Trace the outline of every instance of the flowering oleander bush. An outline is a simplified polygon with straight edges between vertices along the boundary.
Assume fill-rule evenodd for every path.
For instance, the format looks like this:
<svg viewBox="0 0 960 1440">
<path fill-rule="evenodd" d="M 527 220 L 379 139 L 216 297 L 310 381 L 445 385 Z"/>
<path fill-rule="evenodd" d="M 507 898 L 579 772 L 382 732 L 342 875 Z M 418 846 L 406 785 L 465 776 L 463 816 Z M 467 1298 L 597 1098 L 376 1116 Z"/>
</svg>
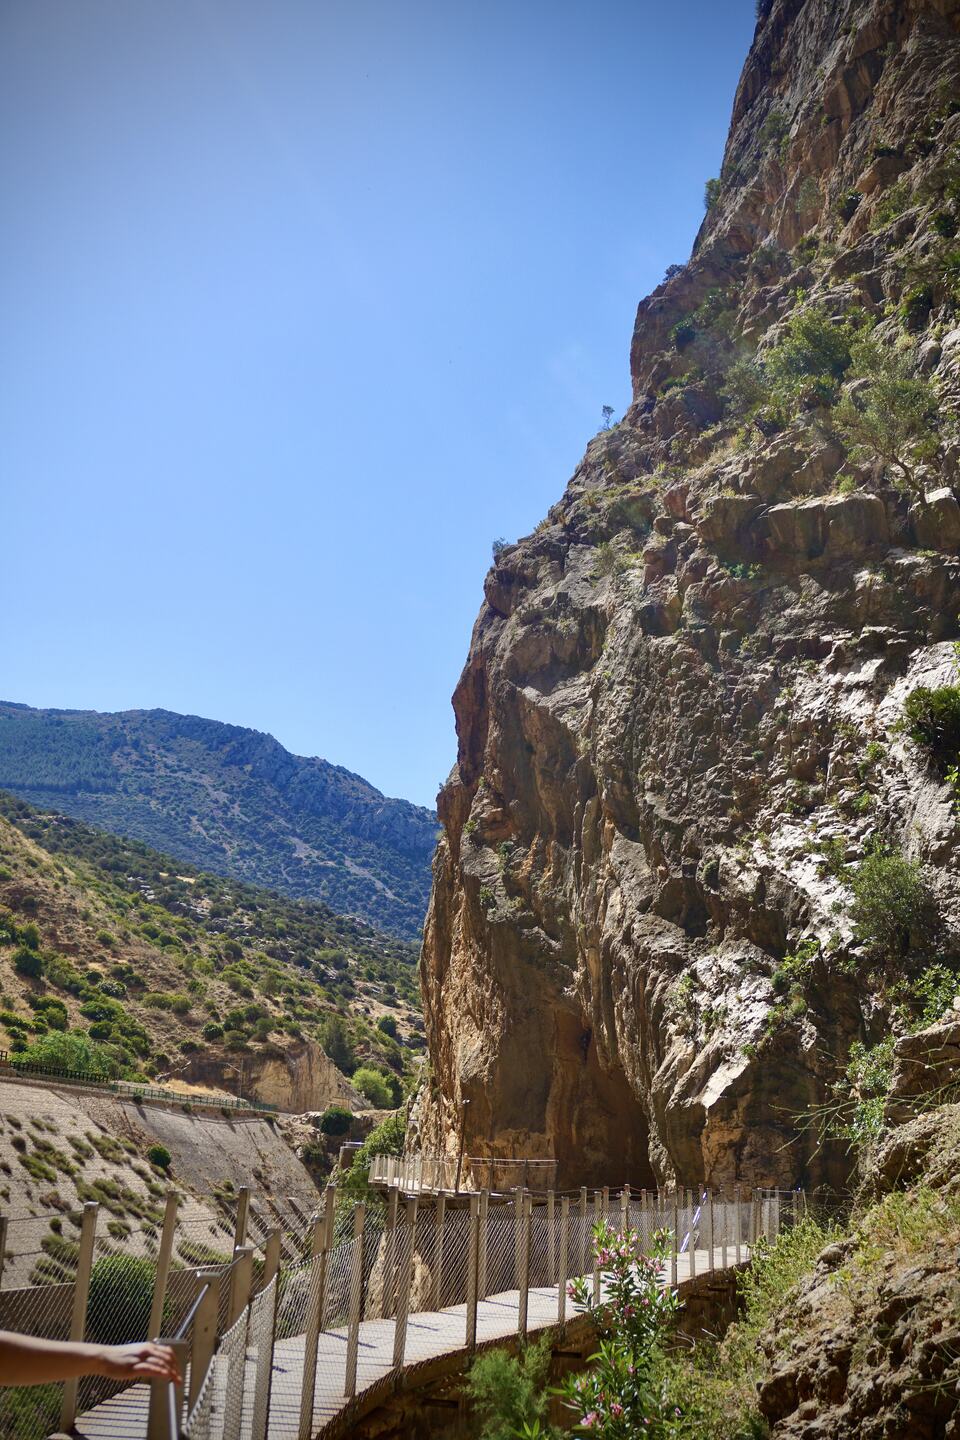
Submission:
<svg viewBox="0 0 960 1440">
<path fill-rule="evenodd" d="M 600 1295 L 594 1298 L 588 1281 L 582 1277 L 571 1282 L 567 1290 L 577 1308 L 593 1313 L 600 1338 L 599 1349 L 591 1358 L 591 1371 L 567 1378 L 560 1391 L 568 1405 L 578 1414 L 577 1430 L 609 1440 L 633 1440 L 636 1436 L 665 1437 L 680 1412 L 664 1398 L 660 1363 L 665 1342 L 678 1306 L 677 1293 L 664 1284 L 666 1258 L 669 1252 L 669 1232 L 658 1231 L 647 1254 L 637 1231 L 628 1229 L 618 1232 L 602 1221 L 593 1229 L 595 1252 L 602 1279 Z"/>
</svg>

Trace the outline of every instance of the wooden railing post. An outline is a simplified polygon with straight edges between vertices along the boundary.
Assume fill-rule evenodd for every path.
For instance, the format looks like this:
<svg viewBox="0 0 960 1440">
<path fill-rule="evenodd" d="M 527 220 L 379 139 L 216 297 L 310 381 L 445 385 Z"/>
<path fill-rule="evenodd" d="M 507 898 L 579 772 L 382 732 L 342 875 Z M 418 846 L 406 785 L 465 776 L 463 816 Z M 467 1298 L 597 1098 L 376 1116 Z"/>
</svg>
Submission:
<svg viewBox="0 0 960 1440">
<path fill-rule="evenodd" d="M 735 1263 L 739 1267 L 741 1260 L 741 1235 L 742 1213 L 742 1191 L 740 1185 L 736 1185 L 734 1193 L 735 1230 Z"/>
<path fill-rule="evenodd" d="M 475 1192 L 469 1196 L 469 1225 L 466 1309 L 465 1342 L 467 1351 L 472 1354 L 476 1347 L 478 1296 L 479 1222 L 480 1196 Z"/>
<path fill-rule="evenodd" d="M 193 1322 L 188 1410 L 192 1410 L 198 1398 L 208 1371 L 216 1346 L 219 1303 L 219 1286 L 220 1270 L 215 1268 L 197 1270 L 195 1278 L 197 1290 L 205 1290 L 200 1300 Z"/>
<path fill-rule="evenodd" d="M 231 1280 L 226 1328 L 230 1329 L 243 1313 L 249 1303 L 252 1289 L 254 1246 L 244 1245 L 235 1251 Z"/>
<path fill-rule="evenodd" d="M 365 1206 L 361 1202 L 354 1211 L 353 1248 L 351 1260 L 351 1274 L 344 1393 L 348 1398 L 356 1394 L 356 1382 L 360 1324 L 363 1305 L 364 1248 L 364 1230 Z"/>
<path fill-rule="evenodd" d="M 280 1264 L 282 1235 L 280 1228 L 272 1228 L 268 1233 L 264 1249 L 264 1265 L 260 1290 L 265 1290 L 278 1273 Z"/>
<path fill-rule="evenodd" d="M 176 1229 L 179 1196 L 173 1188 L 167 1190 L 159 1250 L 157 1258 L 152 1302 L 147 1334 L 147 1340 L 155 1340 L 160 1336 L 163 1326 L 163 1312 Z"/>
<path fill-rule="evenodd" d="M 489 1204 L 490 1196 L 488 1190 L 481 1190 L 480 1195 L 479 1229 L 478 1268 L 478 1300 L 486 1299 L 488 1284 L 488 1249 L 489 1227 Z"/>
<path fill-rule="evenodd" d="M 3 1273 L 5 1260 L 8 1222 L 7 1216 L 0 1216 L 0 1288 L 2 1288 Z"/>
<path fill-rule="evenodd" d="M 278 1309 L 279 1283 L 279 1278 L 273 1285 L 272 1294 L 267 1297 L 268 1313 L 266 1319 L 266 1334 L 259 1337 L 255 1373 L 254 1399 L 252 1417 L 251 1440 L 267 1440 L 272 1383 L 273 1367 Z"/>
<path fill-rule="evenodd" d="M 552 1188 L 547 1191 L 546 1212 L 547 1236 L 547 1286 L 553 1286 L 556 1282 L 556 1245 L 555 1222 L 555 1193 Z"/>
<path fill-rule="evenodd" d="M 715 1267 L 714 1256 L 715 1233 L 714 1228 L 714 1206 L 713 1191 L 708 1191 L 706 1196 L 707 1216 L 707 1248 L 708 1252 L 707 1271 L 712 1273 Z"/>
<path fill-rule="evenodd" d="M 514 1194 L 512 1205 L 514 1249 L 514 1276 L 519 1286 L 519 1280 L 521 1253 L 522 1219 L 524 1208 L 524 1190 L 521 1186 Z"/>
<path fill-rule="evenodd" d="M 641 1245 L 645 1252 L 648 1247 L 649 1243 L 649 1233 L 648 1192 L 646 1188 L 642 1188 L 640 1196 L 640 1227 Z"/>
<path fill-rule="evenodd" d="M 696 1278 L 697 1264 L 696 1254 L 697 1246 L 696 1223 L 696 1211 L 700 1204 L 699 1198 L 700 1192 L 698 1185 L 697 1196 L 697 1204 L 695 1205 L 691 1197 L 691 1193 L 688 1189 L 689 1235 L 688 1247 L 689 1261 L 689 1278 Z"/>
<path fill-rule="evenodd" d="M 568 1247 L 569 1241 L 570 1201 L 568 1196 L 561 1196 L 561 1218 L 558 1284 L 558 1300 L 557 1317 L 561 1335 L 565 1332 L 566 1299 L 569 1261 Z"/>
<path fill-rule="evenodd" d="M 626 1232 L 630 1227 L 630 1216 L 629 1212 L 630 1198 L 630 1190 L 628 1186 L 624 1186 L 621 1190 L 620 1195 L 620 1228 L 621 1232 Z"/>
<path fill-rule="evenodd" d="M 238 1190 L 234 1245 L 235 1251 L 245 1245 L 246 1240 L 249 1212 L 250 1194 L 249 1187 L 243 1186 Z"/>
<path fill-rule="evenodd" d="M 310 1279 L 305 1320 L 302 1382 L 298 1431 L 298 1440 L 311 1440 L 312 1435 L 315 1385 L 319 1336 L 322 1328 L 326 1255 L 323 1245 L 322 1221 L 319 1227 L 315 1222 L 312 1240 L 320 1246 L 311 1256 Z"/>
<path fill-rule="evenodd" d="M 95 1202 L 86 1202 L 83 1207 L 78 1259 L 74 1290 L 69 1339 L 75 1342 L 81 1342 L 85 1339 L 86 1317 L 90 1279 L 93 1262 L 97 1220 L 99 1205 Z M 61 1406 L 60 1421 L 60 1431 L 71 1431 L 75 1420 L 78 1388 L 78 1377 L 65 1381 Z"/>
<path fill-rule="evenodd" d="M 594 1238 L 592 1245 L 592 1292 L 594 1304 L 598 1304 L 600 1299 L 601 1277 L 599 1255 L 599 1246 Z M 595 1191 L 593 1199 L 592 1212 L 593 1225 L 591 1229 L 595 1228 L 601 1218 L 601 1211 L 602 1205 L 601 1192 Z"/>
<path fill-rule="evenodd" d="M 384 1232 L 384 1261 L 382 1314 L 384 1318 L 389 1318 L 394 1312 L 395 1265 L 396 1261 L 396 1234 L 399 1197 L 399 1188 L 394 1188 L 389 1192 L 386 1224 Z"/>
<path fill-rule="evenodd" d="M 583 1186 L 580 1190 L 579 1205 L 580 1230 L 578 1275 L 586 1275 L 587 1271 L 588 1243 L 587 1211 L 588 1194 L 587 1187 Z"/>
<path fill-rule="evenodd" d="M 677 1287 L 678 1273 L 678 1254 L 680 1242 L 678 1231 L 679 1227 L 678 1204 L 679 1188 L 674 1185 L 672 1195 L 672 1207 L 671 1228 L 672 1234 L 670 1272 L 670 1283 L 673 1288 Z"/>
<path fill-rule="evenodd" d="M 435 1249 L 433 1294 L 434 1308 L 439 1311 L 442 1307 L 442 1295 L 445 1228 L 446 1196 L 441 1192 L 436 1199 L 435 1220 Z"/>
<path fill-rule="evenodd" d="M 523 1195 L 521 1202 L 521 1241 L 520 1264 L 518 1275 L 518 1334 L 521 1340 L 525 1338 L 527 1331 L 530 1267 L 530 1258 L 533 1196 Z"/>
<path fill-rule="evenodd" d="M 399 1276 L 397 1310 L 394 1333 L 393 1367 L 401 1370 L 404 1360 L 405 1344 L 415 1252 L 418 1197 L 414 1196 L 407 1199 L 405 1205 L 405 1228 L 404 1243 Z"/>
<path fill-rule="evenodd" d="M 720 1186 L 719 1195 L 721 1210 L 721 1268 L 726 1271 L 727 1265 L 727 1249 L 728 1209 L 726 1197 L 726 1187 Z"/>
<path fill-rule="evenodd" d="M 182 1382 L 174 1387 L 167 1381 L 153 1381 L 150 1388 L 146 1433 L 146 1440 L 179 1440 L 182 1430 L 183 1389 Z M 185 1372 L 188 1348 L 186 1340 L 164 1339 L 163 1343 L 173 1349 L 181 1377 Z"/>
</svg>

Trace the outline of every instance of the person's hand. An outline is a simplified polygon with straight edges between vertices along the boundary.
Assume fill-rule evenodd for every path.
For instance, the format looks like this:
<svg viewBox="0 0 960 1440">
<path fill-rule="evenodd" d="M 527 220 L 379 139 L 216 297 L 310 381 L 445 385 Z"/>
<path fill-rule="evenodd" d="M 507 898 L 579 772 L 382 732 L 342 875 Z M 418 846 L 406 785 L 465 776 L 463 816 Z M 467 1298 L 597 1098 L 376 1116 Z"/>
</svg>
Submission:
<svg viewBox="0 0 960 1440">
<path fill-rule="evenodd" d="M 97 1373 L 105 1377 L 120 1380 L 139 1379 L 181 1381 L 175 1353 L 170 1347 L 149 1342 L 103 1347 L 98 1358 Z"/>
</svg>

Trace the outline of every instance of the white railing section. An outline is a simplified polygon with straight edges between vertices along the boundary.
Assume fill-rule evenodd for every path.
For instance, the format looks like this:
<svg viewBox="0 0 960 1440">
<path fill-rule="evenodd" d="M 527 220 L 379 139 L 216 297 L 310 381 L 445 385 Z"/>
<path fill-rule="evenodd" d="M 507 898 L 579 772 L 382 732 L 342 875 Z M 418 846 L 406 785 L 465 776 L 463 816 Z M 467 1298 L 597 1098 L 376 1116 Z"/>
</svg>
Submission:
<svg viewBox="0 0 960 1440">
<path fill-rule="evenodd" d="M 395 1186 L 405 1193 L 479 1192 L 485 1190 L 495 1193 L 523 1189 L 544 1193 L 553 1187 L 556 1179 L 557 1161 L 549 1159 L 463 1156 L 455 1157 L 412 1154 L 403 1156 L 379 1155 L 372 1157 L 369 1175 L 371 1185 L 384 1188 Z"/>
<path fill-rule="evenodd" d="M 804 1206 L 800 1192 L 750 1191 L 630 1190 L 535 1194 L 521 1188 L 509 1197 L 476 1190 L 465 1195 L 404 1193 L 399 1173 L 384 1197 L 348 1209 L 328 1186 L 322 1211 L 311 1223 L 303 1260 L 283 1267 L 268 1262 L 254 1284 L 253 1246 L 239 1246 L 227 1272 L 197 1272 L 195 1298 L 174 1337 L 185 1379 L 184 1391 L 154 1382 L 146 1429 L 131 1424 L 123 1433 L 163 1440 L 311 1440 L 348 1420 L 364 1390 L 373 1404 L 379 1387 L 391 1388 L 402 1371 L 443 1355 L 472 1353 L 479 1343 L 566 1325 L 571 1318 L 567 1282 L 581 1275 L 590 1279 L 593 1296 L 604 1298 L 604 1283 L 592 1246 L 592 1227 L 599 1221 L 636 1231 L 646 1247 L 657 1231 L 666 1232 L 669 1247 L 664 1282 L 672 1286 L 745 1262 L 760 1237 L 773 1240 Z M 78 1434 L 98 1436 L 95 1411 L 78 1417 Z"/>
</svg>

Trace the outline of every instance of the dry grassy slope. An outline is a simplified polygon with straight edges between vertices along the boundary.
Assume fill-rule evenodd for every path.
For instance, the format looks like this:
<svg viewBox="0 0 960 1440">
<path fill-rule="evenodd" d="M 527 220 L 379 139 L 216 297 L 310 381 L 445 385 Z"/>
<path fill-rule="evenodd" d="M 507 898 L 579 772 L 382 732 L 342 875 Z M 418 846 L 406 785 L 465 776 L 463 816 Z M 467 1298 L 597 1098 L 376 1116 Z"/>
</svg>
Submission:
<svg viewBox="0 0 960 1440">
<path fill-rule="evenodd" d="M 120 1004 L 126 1021 L 142 1034 L 139 1057 L 147 1074 L 199 1081 L 235 1093 L 241 1059 L 247 1093 L 296 1110 L 319 1108 L 336 1097 L 359 1107 L 362 1103 L 316 1042 L 323 1021 L 337 1009 L 339 979 L 333 971 L 310 969 L 264 953 L 270 939 L 252 931 L 249 910 L 213 917 L 196 874 L 166 876 L 181 897 L 177 915 L 146 898 L 152 891 L 69 854 L 50 852 L 0 815 L 0 914 L 6 906 L 18 927 L 36 923 L 46 975 L 39 982 L 22 977 L 14 970 L 15 943 L 0 944 L 0 1003 L 7 1026 L 0 1033 L 0 1047 L 20 1035 L 31 1042 L 42 1027 L 28 1001 L 45 995 L 64 1002 L 71 1027 L 86 1032 L 98 1022 L 80 1011 L 106 987 L 106 999 Z M 353 993 L 347 1021 L 364 1029 L 357 1042 L 358 1056 L 386 1067 L 391 1049 L 395 1065 L 409 1065 L 409 1053 L 372 1034 L 372 1024 L 385 1011 L 380 984 L 360 978 L 364 960 L 344 948 Z M 270 1034 L 258 1038 L 247 1023 L 247 1039 L 229 1046 L 202 1037 L 203 1025 L 222 1023 L 232 1010 L 254 1004 L 259 1006 Z M 401 1035 L 409 1035 L 419 1021 L 410 1006 L 400 1000 L 388 1010 L 399 1022 Z M 146 1002 L 144 996 L 183 996 L 184 1015 Z"/>
<path fill-rule="evenodd" d="M 136 1105 L 106 1096 L 0 1081 L 0 1207 L 9 1220 L 3 1287 L 71 1279 L 74 1271 L 72 1245 L 77 1239 L 79 1210 L 85 1200 L 99 1200 L 99 1253 L 154 1254 L 166 1187 L 172 1182 L 183 1195 L 176 1256 L 180 1264 L 200 1263 L 203 1246 L 222 1254 L 230 1252 L 236 1189 L 251 1186 L 256 1214 L 287 1229 L 300 1227 L 297 1209 L 309 1214 L 319 1195 L 307 1172 L 272 1123 L 257 1119 L 211 1117 Z M 145 1159 L 147 1149 L 161 1142 L 173 1157 L 168 1176 Z M 264 1227 L 256 1222 L 251 1237 L 259 1241 Z"/>
</svg>

